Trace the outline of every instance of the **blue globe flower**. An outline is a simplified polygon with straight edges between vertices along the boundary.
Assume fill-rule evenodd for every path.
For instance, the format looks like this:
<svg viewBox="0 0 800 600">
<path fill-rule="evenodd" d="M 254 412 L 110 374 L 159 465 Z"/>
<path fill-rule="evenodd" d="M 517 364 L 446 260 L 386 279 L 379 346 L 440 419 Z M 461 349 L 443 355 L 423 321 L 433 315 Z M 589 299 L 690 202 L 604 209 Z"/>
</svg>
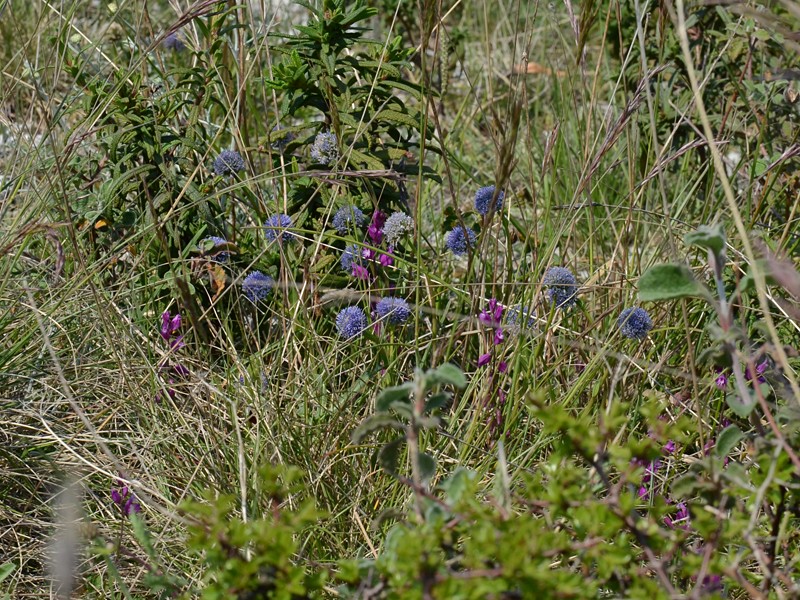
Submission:
<svg viewBox="0 0 800 600">
<path fill-rule="evenodd" d="M 516 304 L 508 309 L 506 313 L 506 322 L 511 333 L 518 333 L 524 330 L 530 330 L 534 328 L 536 323 L 536 317 L 533 311 L 523 307 L 521 304 Z"/>
<path fill-rule="evenodd" d="M 166 49 L 171 50 L 176 52 L 180 52 L 185 49 L 185 45 L 183 41 L 176 31 L 167 35 L 162 42 L 163 47 Z"/>
<path fill-rule="evenodd" d="M 242 290 L 244 294 L 251 302 L 256 303 L 265 299 L 271 292 L 275 285 L 275 281 L 270 276 L 266 275 L 259 271 L 252 271 L 242 280 Z"/>
<path fill-rule="evenodd" d="M 396 325 L 403 324 L 411 317 L 412 313 L 407 302 L 403 298 L 385 297 L 380 300 L 376 305 L 375 311 L 378 317 L 386 320 L 390 323 Z"/>
<path fill-rule="evenodd" d="M 212 247 L 209 252 L 211 256 L 212 260 L 220 263 L 224 263 L 228 261 L 230 257 L 230 253 L 226 251 L 222 251 L 214 252 L 214 248 Z M 202 242 L 213 242 L 214 246 L 218 246 L 222 245 L 227 244 L 227 240 L 221 237 L 215 236 L 210 236 L 203 239 Z"/>
<path fill-rule="evenodd" d="M 495 185 L 482 187 L 477 190 L 474 203 L 476 211 L 482 215 L 489 213 L 490 203 L 495 191 Z M 495 212 L 498 212 L 502 210 L 504 196 L 504 192 L 500 191 L 495 202 Z"/>
<path fill-rule="evenodd" d="M 383 228 L 384 236 L 390 246 L 396 245 L 406 233 L 413 231 L 414 225 L 414 220 L 407 214 L 398 211 L 389 216 L 386 221 Z"/>
<path fill-rule="evenodd" d="M 343 270 L 349 273 L 352 271 L 353 265 L 363 265 L 363 256 L 361 247 L 354 244 L 346 247 L 341 256 L 340 263 Z"/>
<path fill-rule="evenodd" d="M 451 231 L 446 234 L 445 241 L 447 248 L 457 256 L 461 256 L 467 253 L 468 249 L 473 248 L 477 240 L 477 236 L 474 231 L 457 224 Z"/>
<path fill-rule="evenodd" d="M 336 134 L 328 132 L 321 132 L 316 137 L 314 142 L 311 147 L 310 154 L 312 159 L 317 163 L 324 165 L 330 165 L 336 162 L 339 156 L 338 143 Z"/>
<path fill-rule="evenodd" d="M 625 338 L 642 340 L 646 338 L 653 325 L 652 320 L 648 313 L 645 309 L 638 307 L 624 309 L 618 318 L 617 323 L 621 333 Z"/>
<path fill-rule="evenodd" d="M 295 135 L 290 131 L 286 131 L 279 124 L 275 124 L 272 129 L 270 138 L 272 139 L 271 147 L 275 150 L 282 152 L 290 142 L 294 141 Z"/>
<path fill-rule="evenodd" d="M 349 204 L 339 209 L 335 214 L 332 220 L 333 226 L 342 236 L 353 230 L 362 227 L 366 222 L 366 217 L 360 209 L 354 205 Z"/>
<path fill-rule="evenodd" d="M 368 325 L 367 319 L 366 315 L 362 309 L 356 306 L 351 306 L 341 310 L 336 317 L 336 326 L 339 333 L 343 338 L 348 339 L 361 335 Z"/>
<path fill-rule="evenodd" d="M 213 163 L 213 171 L 219 176 L 233 175 L 245 169 L 245 163 L 241 156 L 238 152 L 230 150 L 223 150 Z"/>
<path fill-rule="evenodd" d="M 265 237 L 270 241 L 275 241 L 279 239 L 285 242 L 291 241 L 293 237 L 292 233 L 286 230 L 292 226 L 292 218 L 283 213 L 270 216 L 265 223 L 264 227 L 265 231 Z"/>
<path fill-rule="evenodd" d="M 548 287 L 548 296 L 550 300 L 557 308 L 564 309 L 574 306 L 576 303 L 577 292 L 578 288 L 576 279 L 572 272 L 565 268 L 561 267 L 551 267 L 546 272 L 543 279 L 544 286 Z"/>
</svg>

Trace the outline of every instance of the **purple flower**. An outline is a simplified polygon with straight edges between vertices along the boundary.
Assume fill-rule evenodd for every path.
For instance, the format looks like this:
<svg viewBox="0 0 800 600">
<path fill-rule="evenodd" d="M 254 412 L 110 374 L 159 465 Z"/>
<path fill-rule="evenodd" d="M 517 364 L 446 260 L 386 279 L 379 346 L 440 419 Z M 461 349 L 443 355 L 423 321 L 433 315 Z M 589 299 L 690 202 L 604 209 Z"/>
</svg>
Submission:
<svg viewBox="0 0 800 600">
<path fill-rule="evenodd" d="M 501 361 L 499 362 L 498 371 L 501 373 L 506 373 L 508 368 L 508 365 L 506 361 Z"/>
<path fill-rule="evenodd" d="M 387 320 L 390 324 L 399 325 L 405 323 L 412 316 L 412 312 L 407 302 L 403 298 L 386 297 L 378 301 L 375 308 L 375 312 L 379 318 Z"/>
<path fill-rule="evenodd" d="M 457 224 L 453 229 L 446 234 L 445 239 L 445 245 L 455 256 L 462 256 L 467 254 L 468 250 L 474 247 L 477 241 L 477 236 L 473 230 Z"/>
<path fill-rule="evenodd" d="M 495 329 L 494 338 L 494 344 L 497 345 L 501 344 L 504 340 L 504 337 L 503 330 L 499 327 Z"/>
<path fill-rule="evenodd" d="M 228 241 L 223 238 L 216 236 L 209 236 L 201 241 L 201 243 L 212 242 L 213 246 L 209 250 L 208 255 L 212 257 L 213 260 L 220 263 L 224 263 L 228 261 L 230 257 L 230 253 L 226 251 L 217 251 L 215 247 L 226 245 Z"/>
<path fill-rule="evenodd" d="M 756 375 L 755 379 L 756 379 L 758 383 L 763 383 L 767 380 L 763 377 L 763 373 L 768 369 L 768 362 L 765 358 L 760 364 L 756 365 L 755 369 Z M 752 381 L 753 379 L 748 366 L 745 371 L 745 376 L 748 381 Z"/>
<path fill-rule="evenodd" d="M 171 317 L 169 310 L 165 310 L 162 316 L 162 322 L 160 332 L 161 336 L 165 341 L 169 341 L 172 336 L 176 335 L 181 326 L 182 321 L 180 313 L 178 313 L 173 317 Z"/>
<path fill-rule="evenodd" d="M 479 316 L 479 320 L 487 326 L 493 326 L 499 324 L 501 321 L 502 315 L 504 308 L 495 298 L 491 298 L 488 304 L 488 308 L 482 311 Z"/>
<path fill-rule="evenodd" d="M 624 309 L 618 319 L 617 324 L 623 336 L 627 338 L 641 340 L 645 338 L 653 326 L 652 320 L 646 310 L 639 307 L 634 307 Z"/>
<path fill-rule="evenodd" d="M 386 221 L 386 215 L 382 211 L 376 210 L 373 214 L 368 230 L 368 235 L 375 246 L 379 245 L 383 239 L 383 227 Z"/>
<path fill-rule="evenodd" d="M 245 169 L 245 163 L 241 156 L 238 152 L 230 150 L 223 150 L 213 163 L 213 171 L 219 176 L 224 176 L 233 175 Z"/>
<path fill-rule="evenodd" d="M 273 278 L 257 270 L 249 273 L 242 281 L 242 291 L 247 299 L 254 304 L 264 300 L 272 291 L 276 283 Z"/>
<path fill-rule="evenodd" d="M 487 364 L 491 361 L 491 353 L 486 353 L 482 355 L 481 355 L 478 360 L 477 365 L 479 367 L 485 366 Z"/>
<path fill-rule="evenodd" d="M 413 219 L 404 213 L 400 212 L 394 212 L 385 222 L 383 228 L 383 232 L 388 244 L 393 245 L 398 243 L 406 233 L 413 231 L 414 223 Z"/>
<path fill-rule="evenodd" d="M 382 253 L 379 257 L 379 262 L 381 266 L 386 267 L 391 266 L 394 262 L 394 257 L 390 254 L 384 254 Z M 390 247 L 389 250 L 390 252 L 394 249 Z"/>
<path fill-rule="evenodd" d="M 176 52 L 180 52 L 185 49 L 185 45 L 183 41 L 177 32 L 172 32 L 166 36 L 162 42 L 163 47 Z"/>
<path fill-rule="evenodd" d="M 354 265 L 360 265 L 362 262 L 362 251 L 358 245 L 353 244 L 346 247 L 341 256 L 340 261 L 341 269 L 351 274 Z"/>
<path fill-rule="evenodd" d="M 361 265 L 353 264 L 352 267 L 351 275 L 357 279 L 362 280 L 369 280 L 370 276 L 367 268 Z"/>
<path fill-rule="evenodd" d="M 368 324 L 366 315 L 362 309 L 356 306 L 351 306 L 341 310 L 336 317 L 336 326 L 339 333 L 343 338 L 348 339 L 355 337 L 360 336 L 367 327 Z"/>
<path fill-rule="evenodd" d="M 676 505 L 677 511 L 672 517 L 666 516 L 664 519 L 665 524 L 672 529 L 679 528 L 686 530 L 690 530 L 690 518 L 688 509 L 685 503 L 681 502 Z"/>
<path fill-rule="evenodd" d="M 715 380 L 715 384 L 718 389 L 723 390 L 727 387 L 728 380 L 728 376 L 719 368 L 714 368 L 719 374 Z"/>
<path fill-rule="evenodd" d="M 312 159 L 317 163 L 328 166 L 336 162 L 339 156 L 338 141 L 336 134 L 331 132 L 320 132 L 316 137 L 314 142 L 311 147 L 310 154 Z"/>
<path fill-rule="evenodd" d="M 332 218 L 332 226 L 336 229 L 339 234 L 344 235 L 351 231 L 361 227 L 366 222 L 366 217 L 360 209 L 354 205 L 349 204 L 339 209 Z"/>
<path fill-rule="evenodd" d="M 545 273 L 543 280 L 543 285 L 548 288 L 548 295 L 551 302 L 558 308 L 563 309 L 570 308 L 576 304 L 576 300 L 578 288 L 576 279 L 572 272 L 563 267 L 550 267 Z"/>
<path fill-rule="evenodd" d="M 489 213 L 491 200 L 495 192 L 495 185 L 488 186 L 479 188 L 476 193 L 474 203 L 476 211 L 480 214 L 485 215 Z M 504 192 L 500 191 L 497 196 L 494 206 L 494 211 L 499 211 L 502 209 L 504 196 Z"/>
<path fill-rule="evenodd" d="M 112 502 L 120 508 L 124 516 L 128 516 L 132 513 L 137 513 L 141 512 L 141 507 L 131 490 L 122 482 L 118 480 L 112 484 L 111 496 Z"/>
<path fill-rule="evenodd" d="M 292 226 L 292 220 L 290 216 L 281 213 L 270 216 L 264 224 L 265 236 L 269 241 L 273 241 L 279 240 L 287 242 L 292 240 L 293 234 L 286 230 Z"/>
</svg>

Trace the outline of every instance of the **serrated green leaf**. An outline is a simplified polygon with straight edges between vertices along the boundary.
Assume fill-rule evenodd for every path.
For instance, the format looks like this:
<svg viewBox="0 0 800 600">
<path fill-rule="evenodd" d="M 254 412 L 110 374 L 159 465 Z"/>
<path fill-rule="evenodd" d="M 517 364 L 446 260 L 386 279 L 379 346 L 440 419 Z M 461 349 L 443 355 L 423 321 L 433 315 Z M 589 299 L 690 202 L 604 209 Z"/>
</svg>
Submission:
<svg viewBox="0 0 800 600">
<path fill-rule="evenodd" d="M 720 255 L 724 252 L 726 241 L 724 228 L 719 224 L 708 226 L 704 225 L 699 227 L 694 231 L 687 234 L 684 238 L 685 243 L 690 246 L 696 246 L 709 249 L 716 255 Z"/>
<path fill-rule="evenodd" d="M 404 401 L 408 401 L 409 396 L 414 388 L 414 384 L 411 382 L 407 382 L 400 385 L 387 388 L 381 391 L 376 401 L 376 410 L 379 412 L 386 412 L 394 402 Z"/>
<path fill-rule="evenodd" d="M 732 392 L 727 394 L 726 395 L 726 402 L 733 412 L 740 417 L 747 418 L 756 406 L 756 401 L 752 396 L 745 401 L 742 401 L 736 392 Z"/>
<path fill-rule="evenodd" d="M 740 440 L 744 438 L 744 433 L 735 425 L 730 425 L 721 432 L 716 441 L 713 454 L 719 458 L 723 458 L 727 456 Z"/>
<path fill-rule="evenodd" d="M 459 389 L 463 389 L 468 384 L 465 376 L 461 369 L 450 363 L 444 363 L 438 367 L 429 371 L 426 375 L 431 383 L 438 383 L 449 384 Z"/>
<path fill-rule="evenodd" d="M 648 269 L 639 279 L 639 300 L 644 301 L 658 301 L 689 297 L 707 296 L 706 288 L 695 279 L 690 269 L 684 265 L 674 264 L 658 264 Z"/>
<path fill-rule="evenodd" d="M 387 413 L 378 413 L 366 418 L 352 433 L 351 439 L 354 444 L 359 444 L 366 436 L 375 431 L 388 428 L 398 429 L 402 429 L 402 424 L 396 420 L 393 416 Z"/>
<path fill-rule="evenodd" d="M 400 125 L 404 125 L 412 129 L 418 129 L 420 125 L 420 122 L 409 115 L 395 110 L 385 109 L 378 112 L 374 117 L 375 121 L 381 122 L 382 121 Z"/>
<path fill-rule="evenodd" d="M 355 149 L 350 149 L 350 161 L 354 163 L 363 165 L 370 169 L 377 170 L 384 170 L 386 167 L 381 161 L 373 157 Z"/>
</svg>

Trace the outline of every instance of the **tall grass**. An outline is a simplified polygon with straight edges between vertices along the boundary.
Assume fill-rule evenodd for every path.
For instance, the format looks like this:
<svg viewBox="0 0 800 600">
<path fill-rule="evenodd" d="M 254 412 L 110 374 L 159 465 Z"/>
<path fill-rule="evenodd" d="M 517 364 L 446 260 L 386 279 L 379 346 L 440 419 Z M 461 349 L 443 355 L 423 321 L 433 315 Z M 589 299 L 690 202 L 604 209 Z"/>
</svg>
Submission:
<svg viewBox="0 0 800 600">
<path fill-rule="evenodd" d="M 408 506 L 414 492 L 380 470 L 374 457 L 378 442 L 353 445 L 350 433 L 371 410 L 378 391 L 408 379 L 415 370 L 453 361 L 468 372 L 470 383 L 449 408 L 443 433 L 424 437 L 443 475 L 462 465 L 475 470 L 488 490 L 496 477 L 497 441 L 502 438 L 512 480 L 541 466 L 553 443 L 528 408 L 531 396 L 598 419 L 621 399 L 631 404 L 631 418 L 619 435 L 644 435 L 635 408 L 652 396 L 663 400 L 668 417 L 691 414 L 700 441 L 712 436 L 725 410 L 712 367 L 699 361 L 713 315 L 706 304 L 685 300 L 648 307 L 656 327 L 642 344 L 622 339 L 614 325 L 622 309 L 637 304 L 637 279 L 650 265 L 670 259 L 700 264 L 683 243 L 683 236 L 700 224 L 717 220 L 730 226 L 732 268 L 738 278 L 754 256 L 749 240 L 754 229 L 773 252 L 797 256 L 794 157 L 779 161 L 771 142 L 770 106 L 714 94 L 705 107 L 710 119 L 697 118 L 696 94 L 686 87 L 671 15 L 646 3 L 587 2 L 583 9 L 559 2 L 466 0 L 453 4 L 381 2 L 372 37 L 382 44 L 397 34 L 416 49 L 409 78 L 429 89 L 417 107 L 442 155 L 422 149 L 419 159 L 441 178 L 408 177 L 409 209 L 418 222 L 411 250 L 391 267 L 404 272 L 402 294 L 419 309 L 411 337 L 387 329 L 378 337 L 345 341 L 328 332 L 337 307 L 368 295 L 378 298 L 389 290 L 351 282 L 346 295 L 307 273 L 340 274 L 330 244 L 309 222 L 298 233 L 305 241 L 304 250 L 287 249 L 280 259 L 278 300 L 259 313 L 243 304 L 235 275 L 204 316 L 210 331 L 185 330 L 187 345 L 179 357 L 192 373 L 170 398 L 159 382 L 159 365 L 171 352 L 158 335 L 160 313 L 184 305 L 176 281 L 163 277 L 168 265 L 152 262 L 167 230 L 202 203 L 188 188 L 163 221 L 151 221 L 124 241 L 98 252 L 90 230 L 97 224 L 69 222 L 70 206 L 94 197 L 104 172 L 78 192 L 66 182 L 76 160 L 99 160 L 96 125 L 102 111 L 123 98 L 126 79 L 139 78 L 155 93 L 176 93 L 154 68 L 189 67 L 194 59 L 170 53 L 156 42 L 179 22 L 190 46 L 207 43 L 187 16 L 204 9 L 204 3 L 8 2 L 0 19 L 0 333 L 0 557 L 17 565 L 3 584 L 13 598 L 38 597 L 50 588 L 47 565 L 54 506 L 65 481 L 74 478 L 83 494 L 84 522 L 110 541 L 123 534 L 108 491 L 118 476 L 133 483 L 166 566 L 191 578 L 199 576 L 194 560 L 181 552 L 185 532 L 178 504 L 208 494 L 234 493 L 245 518 L 257 518 L 271 505 L 255 474 L 263 463 L 295 464 L 304 474 L 307 492 L 327 514 L 302 541 L 303 556 L 322 563 L 378 553 L 385 527 L 375 520 L 382 510 Z M 296 175 L 269 162 L 263 141 L 273 127 L 280 98 L 263 85 L 278 58 L 265 31 L 289 31 L 304 9 L 248 3 L 234 11 L 239 30 L 227 37 L 206 93 L 215 97 L 215 110 L 193 117 L 219 148 L 243 148 L 249 174 L 215 189 L 201 166 L 189 178 L 212 198 L 238 194 L 264 211 L 269 203 L 285 207 Z M 498 183 L 506 192 L 502 215 L 485 222 L 477 251 L 467 259 L 455 259 L 444 250 L 445 219 L 453 226 L 480 186 Z M 700 86 L 715 86 L 737 62 L 728 46 L 747 37 L 752 18 L 727 12 L 730 44 L 708 42 L 688 49 Z M 491 298 L 535 308 L 537 325 L 493 348 L 477 317 Z M 759 281 L 759 301 L 742 301 L 738 318 L 755 332 L 768 310 L 774 324 L 762 337 L 773 346 L 797 343 L 798 325 Z M 549 266 L 568 266 L 581 282 L 579 306 L 571 313 L 551 311 L 542 299 L 542 276 Z M 80 593 L 87 597 L 115 597 L 107 565 L 84 552 Z M 713 132 L 724 158 L 735 145 L 742 157 L 732 165 L 732 191 L 718 187 L 724 177 L 703 137 Z M 476 367 L 477 357 L 490 350 L 509 363 L 503 403 L 488 369 Z M 83 86 L 97 78 L 118 82 L 102 106 L 84 106 Z M 127 566 L 119 576 L 134 590 L 141 584 L 146 570 Z M 209 166 L 216 150 L 198 149 L 197 164 Z M 254 220 L 241 239 L 257 239 L 259 223 Z M 745 94 L 754 80 L 747 74 L 738 84 Z M 76 70 L 62 44 L 83 61 Z M 127 46 L 151 48 L 146 60 Z M 322 194 L 326 182 L 316 179 L 314 194 Z M 189 267 L 188 253 L 171 260 Z M 773 60 L 766 49 L 751 59 Z"/>
</svg>

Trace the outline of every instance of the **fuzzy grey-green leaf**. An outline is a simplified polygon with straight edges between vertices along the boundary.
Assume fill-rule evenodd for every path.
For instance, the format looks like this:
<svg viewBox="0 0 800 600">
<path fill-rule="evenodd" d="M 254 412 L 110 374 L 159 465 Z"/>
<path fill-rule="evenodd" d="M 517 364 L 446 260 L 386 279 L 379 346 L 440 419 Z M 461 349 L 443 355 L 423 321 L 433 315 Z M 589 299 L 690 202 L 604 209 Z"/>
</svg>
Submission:
<svg viewBox="0 0 800 600">
<path fill-rule="evenodd" d="M 658 264 L 648 269 L 639 279 L 639 300 L 644 301 L 658 301 L 689 297 L 705 296 L 707 292 L 703 285 L 695 279 L 690 269 L 684 265 L 674 264 Z"/>
</svg>

